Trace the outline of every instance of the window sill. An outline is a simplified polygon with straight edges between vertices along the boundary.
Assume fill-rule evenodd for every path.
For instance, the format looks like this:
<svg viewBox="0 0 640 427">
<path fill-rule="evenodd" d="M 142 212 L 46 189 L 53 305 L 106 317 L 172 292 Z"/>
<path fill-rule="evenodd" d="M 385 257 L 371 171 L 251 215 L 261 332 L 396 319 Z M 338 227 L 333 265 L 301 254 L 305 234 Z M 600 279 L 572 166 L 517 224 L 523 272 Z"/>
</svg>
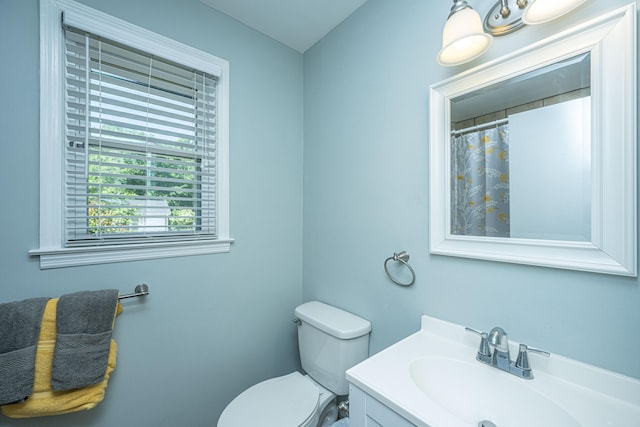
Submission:
<svg viewBox="0 0 640 427">
<path fill-rule="evenodd" d="M 47 269 L 78 266 L 165 258 L 185 256 L 211 254 L 229 252 L 232 239 L 224 240 L 153 243 L 128 245 L 70 248 L 34 249 L 29 251 L 30 256 L 40 256 L 40 269 Z"/>
</svg>

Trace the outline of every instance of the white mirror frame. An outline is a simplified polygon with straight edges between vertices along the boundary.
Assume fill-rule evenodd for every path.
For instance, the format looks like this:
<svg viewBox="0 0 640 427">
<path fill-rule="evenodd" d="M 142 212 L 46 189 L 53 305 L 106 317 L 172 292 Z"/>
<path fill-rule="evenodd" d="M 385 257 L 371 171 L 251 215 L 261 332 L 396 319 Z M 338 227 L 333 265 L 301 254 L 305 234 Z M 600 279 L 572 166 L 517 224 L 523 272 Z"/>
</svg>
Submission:
<svg viewBox="0 0 640 427">
<path fill-rule="evenodd" d="M 431 86 L 430 91 L 430 253 L 436 254 L 551 267 L 630 276 L 637 277 L 637 254 L 636 153 L 637 135 L 636 14 L 636 7 L 633 3 L 536 43 Z M 585 52 L 591 52 L 591 91 L 592 183 L 591 242 L 462 236 L 451 234 L 451 187 L 450 100 L 459 96 Z"/>
</svg>

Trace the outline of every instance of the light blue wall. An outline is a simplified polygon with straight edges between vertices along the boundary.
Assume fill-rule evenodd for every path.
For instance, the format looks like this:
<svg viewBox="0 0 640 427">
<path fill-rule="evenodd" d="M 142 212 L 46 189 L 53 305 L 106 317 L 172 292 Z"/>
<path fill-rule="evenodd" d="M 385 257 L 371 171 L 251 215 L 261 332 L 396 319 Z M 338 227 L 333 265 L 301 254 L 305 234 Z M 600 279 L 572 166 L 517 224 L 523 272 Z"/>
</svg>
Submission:
<svg viewBox="0 0 640 427">
<path fill-rule="evenodd" d="M 119 345 L 118 366 L 111 378 L 104 402 L 91 411 L 52 418 L 29 420 L 12 420 L 0 415 L 0 426 L 104 427 L 125 426 L 213 426 L 225 405 L 244 388 L 266 378 L 287 373 L 298 367 L 295 328 L 291 321 L 294 308 L 302 298 L 302 55 L 195 1 L 143 0 L 87 0 L 83 3 L 228 60 L 231 73 L 231 144 L 231 231 L 236 240 L 229 254 L 224 254 L 40 271 L 37 259 L 30 259 L 26 251 L 38 247 L 39 83 L 38 0 L 0 0 L 0 127 L 1 133 L 0 178 L 3 184 L 0 255 L 0 303 L 38 296 L 56 296 L 73 291 L 114 287 L 127 294 L 140 282 L 148 283 L 152 294 L 143 301 L 136 299 L 124 301 L 124 311 L 116 322 L 115 337 Z"/>
<path fill-rule="evenodd" d="M 442 28 L 452 2 L 415 0 L 370 0 L 344 23 L 304 55 L 304 300 L 319 299 L 359 314 L 372 321 L 371 352 L 376 352 L 418 329 L 421 313 L 485 330 L 500 324 L 516 340 L 640 379 L 640 339 L 640 288 L 638 279 L 430 255 L 428 251 L 429 181 L 428 86 L 468 67 L 450 69 L 438 66 L 434 60 L 440 47 Z M 526 28 L 505 38 L 496 39 L 490 52 L 469 66 L 496 57 L 607 10 L 628 3 L 624 0 L 592 0 L 579 12 L 552 24 Z M 418 281 L 411 289 L 395 286 L 384 276 L 383 260 L 401 250 L 409 250 Z"/>
</svg>

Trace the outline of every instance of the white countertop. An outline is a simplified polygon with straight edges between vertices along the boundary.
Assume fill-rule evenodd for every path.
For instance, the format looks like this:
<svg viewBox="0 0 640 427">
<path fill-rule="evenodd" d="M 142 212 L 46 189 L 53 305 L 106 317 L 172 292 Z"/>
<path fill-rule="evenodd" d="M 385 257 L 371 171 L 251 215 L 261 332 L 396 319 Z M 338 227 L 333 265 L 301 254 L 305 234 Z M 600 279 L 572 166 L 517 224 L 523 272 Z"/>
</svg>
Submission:
<svg viewBox="0 0 640 427">
<path fill-rule="evenodd" d="M 347 371 L 347 379 L 354 385 L 418 426 L 439 427 L 475 427 L 482 418 L 472 422 L 446 410 L 421 390 L 411 378 L 410 367 L 414 361 L 427 357 L 437 357 L 477 363 L 480 367 L 492 370 L 495 374 L 511 377 L 521 385 L 541 394 L 564 409 L 583 427 L 640 427 L 640 380 L 632 378 L 553 354 L 548 358 L 533 353 L 529 353 L 529 361 L 535 376 L 534 380 L 526 380 L 474 361 L 480 338 L 476 335 L 465 331 L 465 327 L 423 315 L 419 331 L 371 357 Z M 518 343 L 512 341 L 509 348 L 513 358 L 517 354 Z M 487 384 L 487 393 L 491 393 L 491 384 Z"/>
</svg>

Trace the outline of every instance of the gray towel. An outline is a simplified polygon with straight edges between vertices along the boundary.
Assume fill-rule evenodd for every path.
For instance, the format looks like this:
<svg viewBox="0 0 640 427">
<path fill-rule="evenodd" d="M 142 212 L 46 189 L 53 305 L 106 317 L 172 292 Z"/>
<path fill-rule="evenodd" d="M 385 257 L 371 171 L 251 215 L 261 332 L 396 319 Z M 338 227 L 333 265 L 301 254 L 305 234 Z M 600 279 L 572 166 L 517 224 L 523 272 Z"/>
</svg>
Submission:
<svg viewBox="0 0 640 427">
<path fill-rule="evenodd" d="M 118 297 L 118 290 L 112 289 L 97 291 L 85 291 L 61 296 L 58 302 L 56 316 L 57 333 L 53 359 L 51 383 L 52 390 L 58 391 L 75 389 L 95 384 L 103 381 L 107 366 L 113 325 Z"/>
<path fill-rule="evenodd" d="M 48 298 L 33 298 L 22 301 L 0 304 L 0 405 L 24 401 L 33 391 L 36 349 L 41 325 L 42 317 Z"/>
</svg>

